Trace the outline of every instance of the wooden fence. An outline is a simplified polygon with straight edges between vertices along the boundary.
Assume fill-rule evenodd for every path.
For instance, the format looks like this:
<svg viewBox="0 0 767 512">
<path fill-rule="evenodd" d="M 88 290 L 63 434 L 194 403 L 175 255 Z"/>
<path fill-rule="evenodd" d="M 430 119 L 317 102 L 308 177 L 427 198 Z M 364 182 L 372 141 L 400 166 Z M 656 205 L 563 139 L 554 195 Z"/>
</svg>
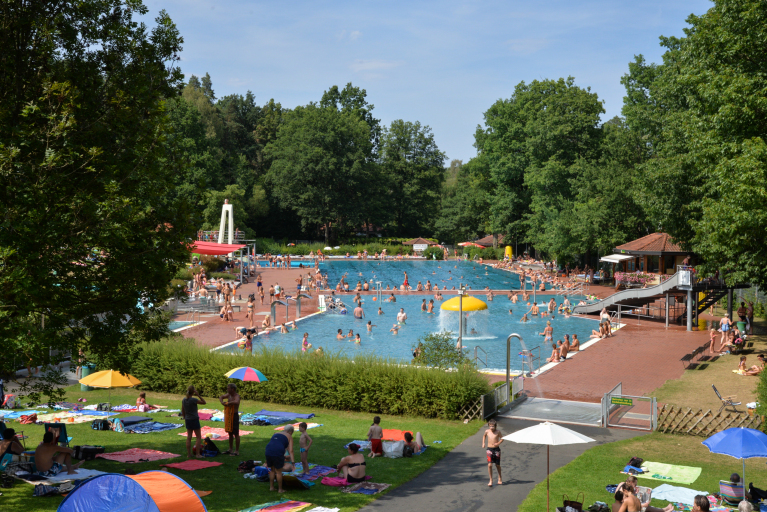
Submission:
<svg viewBox="0 0 767 512">
<path fill-rule="evenodd" d="M 668 404 L 664 404 L 658 412 L 658 421 L 657 432 L 683 434 L 708 437 L 727 428 L 744 427 L 758 429 L 762 423 L 762 418 L 757 415 L 750 415 L 744 412 L 730 411 L 724 410 L 720 412 L 714 412 L 710 409 L 705 412 L 701 409 L 696 409 Z"/>
</svg>

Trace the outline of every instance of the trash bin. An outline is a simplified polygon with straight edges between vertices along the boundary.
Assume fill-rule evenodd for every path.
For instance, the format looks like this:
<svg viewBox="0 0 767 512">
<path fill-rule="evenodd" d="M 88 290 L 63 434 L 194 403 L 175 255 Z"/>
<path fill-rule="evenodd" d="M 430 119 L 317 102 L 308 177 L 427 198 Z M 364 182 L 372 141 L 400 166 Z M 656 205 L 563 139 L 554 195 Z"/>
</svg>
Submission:
<svg viewBox="0 0 767 512">
<path fill-rule="evenodd" d="M 746 327 L 746 323 L 741 321 L 737 321 L 739 322 L 736 322 L 738 328 L 741 332 L 745 332 Z"/>
<path fill-rule="evenodd" d="M 82 367 L 81 375 L 81 379 L 93 373 L 95 369 L 95 365 L 91 364 L 87 364 Z M 91 391 L 94 389 L 93 387 L 81 384 L 81 391 Z"/>
</svg>

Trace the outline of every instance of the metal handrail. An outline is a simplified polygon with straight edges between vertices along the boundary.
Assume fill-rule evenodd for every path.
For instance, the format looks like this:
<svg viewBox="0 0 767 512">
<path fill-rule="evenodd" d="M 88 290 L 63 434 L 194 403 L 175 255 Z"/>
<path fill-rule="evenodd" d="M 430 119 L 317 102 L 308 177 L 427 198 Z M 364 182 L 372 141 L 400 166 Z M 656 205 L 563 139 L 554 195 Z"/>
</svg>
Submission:
<svg viewBox="0 0 767 512">
<path fill-rule="evenodd" d="M 479 361 L 483 363 L 484 367 L 488 367 L 488 354 L 482 347 L 476 346 L 474 348 L 474 362 Z M 485 360 L 483 361 L 479 356 L 478 351 L 481 350 L 485 355 Z"/>
</svg>

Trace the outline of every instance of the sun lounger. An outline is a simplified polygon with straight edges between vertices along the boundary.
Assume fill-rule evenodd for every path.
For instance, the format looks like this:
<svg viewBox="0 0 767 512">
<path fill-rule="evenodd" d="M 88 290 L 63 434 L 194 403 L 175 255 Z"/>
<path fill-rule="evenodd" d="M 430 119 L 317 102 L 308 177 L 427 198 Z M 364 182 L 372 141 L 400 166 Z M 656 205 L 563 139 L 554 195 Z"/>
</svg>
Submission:
<svg viewBox="0 0 767 512">
<path fill-rule="evenodd" d="M 745 499 L 745 489 L 743 484 L 737 484 L 727 481 L 720 481 L 719 485 L 720 489 L 720 495 L 724 504 L 735 507 L 737 507 L 739 503 Z"/>
<path fill-rule="evenodd" d="M 712 383 L 712 387 L 722 404 L 718 412 L 720 412 L 726 407 L 732 407 L 735 412 L 737 412 L 737 409 L 735 409 L 735 406 L 741 405 L 741 402 L 734 402 L 736 395 L 722 396 L 714 385 Z"/>
</svg>

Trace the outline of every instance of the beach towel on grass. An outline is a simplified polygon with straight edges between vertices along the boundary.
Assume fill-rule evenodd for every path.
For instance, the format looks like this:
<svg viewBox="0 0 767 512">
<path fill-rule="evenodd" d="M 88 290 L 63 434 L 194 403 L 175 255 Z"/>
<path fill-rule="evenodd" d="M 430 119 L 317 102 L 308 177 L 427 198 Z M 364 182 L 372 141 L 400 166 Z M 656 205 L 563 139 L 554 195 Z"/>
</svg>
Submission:
<svg viewBox="0 0 767 512">
<path fill-rule="evenodd" d="M 295 470 L 288 473 L 283 473 L 284 475 L 299 476 L 304 480 L 313 481 L 325 476 L 336 472 L 337 470 L 331 467 L 319 465 L 311 463 L 309 465 L 309 469 L 305 474 L 301 462 L 295 464 Z"/>
<path fill-rule="evenodd" d="M 642 464 L 643 473 L 635 475 L 639 478 L 643 478 L 663 481 L 668 480 L 673 483 L 689 485 L 696 481 L 703 469 L 699 467 L 693 467 L 673 465 L 647 461 Z"/>
<path fill-rule="evenodd" d="M 127 427 L 127 426 L 136 424 L 142 422 L 151 420 L 152 419 L 148 417 L 132 416 L 128 416 L 130 417 L 126 417 L 120 418 L 123 423 L 123 425 Z"/>
<path fill-rule="evenodd" d="M 171 453 L 148 449 L 132 448 L 127 450 L 116 452 L 97 454 L 95 458 L 100 458 L 113 461 L 127 463 L 136 463 L 146 461 L 155 461 L 180 457 L 180 455 Z"/>
<path fill-rule="evenodd" d="M 220 466 L 223 464 L 218 462 L 213 462 L 198 460 L 187 460 L 185 461 L 176 463 L 166 464 L 160 465 L 166 467 L 191 471 Z"/>
<path fill-rule="evenodd" d="M 184 425 L 180 424 L 155 422 L 151 421 L 149 422 L 144 422 L 124 427 L 124 431 L 127 433 L 140 434 L 146 434 L 181 428 Z M 179 435 L 186 435 L 184 432 Z"/>
<path fill-rule="evenodd" d="M 315 415 L 314 413 L 306 414 L 286 412 L 262 410 L 254 414 L 267 416 L 280 417 L 292 418 L 299 419 L 312 419 Z"/>
<path fill-rule="evenodd" d="M 383 429 L 383 435 L 382 440 L 391 441 L 404 441 L 404 434 L 407 432 L 414 436 L 412 432 L 408 431 L 404 431 L 396 429 Z"/>
<path fill-rule="evenodd" d="M 307 430 L 310 429 L 322 426 L 323 424 L 312 423 L 308 423 L 307 426 Z M 285 427 L 284 425 L 274 429 L 274 430 L 278 431 L 282 431 L 286 428 Z M 299 427 L 299 423 L 296 423 L 292 425 L 296 431 L 297 431 Z"/>
<path fill-rule="evenodd" d="M 111 408 L 112 411 L 125 412 L 133 412 L 137 410 L 137 408 L 135 405 L 125 404 L 121 404 Z"/>
<path fill-rule="evenodd" d="M 311 503 L 297 501 L 279 500 L 281 501 L 270 502 L 240 510 L 239 512 L 296 512 L 311 506 Z"/>
<path fill-rule="evenodd" d="M 336 487 L 345 487 L 353 484 L 349 483 L 346 478 L 340 477 L 325 477 L 321 480 L 321 484 Z M 373 477 L 366 475 L 364 480 L 369 480 Z"/>
<path fill-rule="evenodd" d="M 360 445 L 360 450 L 365 450 L 370 448 L 372 442 L 368 441 L 355 440 L 345 445 L 344 446 L 345 449 L 348 449 L 349 445 L 353 443 L 358 445 L 359 447 Z"/>
<path fill-rule="evenodd" d="M 46 477 L 47 479 L 46 483 L 60 483 L 75 480 L 82 480 L 100 475 L 106 474 L 105 472 L 91 469 L 78 468 L 75 472 L 75 474 L 67 474 L 65 469 L 57 475 L 50 477 Z"/>
<path fill-rule="evenodd" d="M 368 495 L 376 494 L 390 487 L 390 484 L 382 483 L 362 482 L 346 488 L 342 489 L 342 492 L 349 493 L 365 494 Z"/>
<path fill-rule="evenodd" d="M 674 503 L 680 503 L 692 505 L 696 495 L 707 495 L 707 493 L 702 491 L 698 491 L 686 488 L 675 486 L 668 484 L 663 484 L 653 489 L 652 494 L 652 498 L 655 499 L 668 501 Z"/>
<path fill-rule="evenodd" d="M 220 428 L 215 428 L 205 426 L 201 428 L 201 436 L 204 438 L 207 434 L 211 433 L 213 441 L 224 441 L 229 439 L 229 435 L 224 429 Z M 253 431 L 245 431 L 241 430 L 239 435 L 244 436 L 253 433 Z M 187 436 L 186 432 L 177 434 L 181 436 Z"/>
</svg>

